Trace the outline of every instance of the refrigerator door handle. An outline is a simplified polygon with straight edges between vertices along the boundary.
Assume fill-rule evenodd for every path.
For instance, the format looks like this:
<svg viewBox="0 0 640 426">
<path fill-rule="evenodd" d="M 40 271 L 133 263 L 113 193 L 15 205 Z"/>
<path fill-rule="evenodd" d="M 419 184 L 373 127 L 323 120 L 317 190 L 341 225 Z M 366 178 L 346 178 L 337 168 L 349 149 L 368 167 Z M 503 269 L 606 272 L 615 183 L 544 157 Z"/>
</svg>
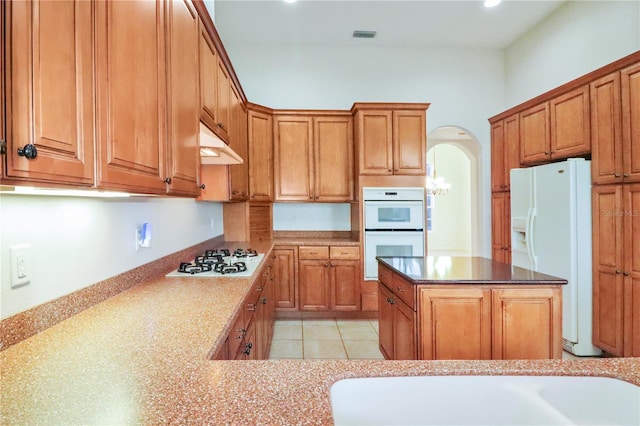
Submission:
<svg viewBox="0 0 640 426">
<path fill-rule="evenodd" d="M 534 232 L 533 234 L 535 215 L 536 217 L 536 212 L 535 208 L 531 208 L 528 213 L 527 228 L 527 240 L 526 242 L 527 250 L 533 270 L 537 270 L 536 254 L 534 248 Z"/>
</svg>

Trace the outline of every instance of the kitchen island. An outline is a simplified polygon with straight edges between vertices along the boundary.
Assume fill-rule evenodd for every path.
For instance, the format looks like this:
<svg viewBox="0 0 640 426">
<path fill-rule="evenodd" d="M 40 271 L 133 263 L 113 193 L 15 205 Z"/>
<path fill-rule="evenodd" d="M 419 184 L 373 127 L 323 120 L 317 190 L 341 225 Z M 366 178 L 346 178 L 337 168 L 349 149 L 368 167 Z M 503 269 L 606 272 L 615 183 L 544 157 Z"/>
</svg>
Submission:
<svg viewBox="0 0 640 426">
<path fill-rule="evenodd" d="M 139 283 L 106 300 L 0 352 L 1 388 L 0 424 L 311 424 L 324 425 L 333 423 L 329 387 L 338 380 L 355 377 L 432 375 L 548 375 L 601 376 L 617 378 L 640 385 L 640 359 L 537 360 L 483 361 L 346 361 L 342 360 L 212 361 L 208 359 L 222 343 L 243 300 L 255 277 L 205 279 L 192 277 L 168 278 L 162 276 Z M 272 249 L 272 242 L 251 245 L 268 254 Z"/>
<path fill-rule="evenodd" d="M 379 257 L 379 307 L 380 349 L 387 359 L 478 359 L 558 359 L 562 357 L 562 285 L 567 284 L 566 280 L 480 257 L 425 256 L 421 257 Z"/>
</svg>

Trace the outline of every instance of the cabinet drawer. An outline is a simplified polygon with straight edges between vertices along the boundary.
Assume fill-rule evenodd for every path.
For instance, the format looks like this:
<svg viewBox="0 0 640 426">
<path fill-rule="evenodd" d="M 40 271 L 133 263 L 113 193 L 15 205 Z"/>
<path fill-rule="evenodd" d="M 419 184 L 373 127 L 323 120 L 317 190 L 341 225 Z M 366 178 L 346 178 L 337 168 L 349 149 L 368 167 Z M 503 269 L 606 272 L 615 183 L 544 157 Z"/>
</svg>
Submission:
<svg viewBox="0 0 640 426">
<path fill-rule="evenodd" d="M 392 285 L 391 290 L 401 299 L 413 310 L 416 310 L 415 302 L 415 298 L 416 286 L 411 283 L 399 275 L 393 272 L 392 279 Z"/>
<path fill-rule="evenodd" d="M 392 276 L 393 274 L 391 270 L 385 266 L 378 264 L 378 280 L 387 286 L 387 287 L 392 288 Z"/>
<path fill-rule="evenodd" d="M 347 259 L 356 260 L 360 259 L 360 252 L 359 247 L 332 246 L 330 249 L 330 259 Z"/>
<path fill-rule="evenodd" d="M 329 247 L 325 246 L 299 246 L 299 259 L 303 260 L 307 260 L 328 259 L 329 257 Z"/>
</svg>

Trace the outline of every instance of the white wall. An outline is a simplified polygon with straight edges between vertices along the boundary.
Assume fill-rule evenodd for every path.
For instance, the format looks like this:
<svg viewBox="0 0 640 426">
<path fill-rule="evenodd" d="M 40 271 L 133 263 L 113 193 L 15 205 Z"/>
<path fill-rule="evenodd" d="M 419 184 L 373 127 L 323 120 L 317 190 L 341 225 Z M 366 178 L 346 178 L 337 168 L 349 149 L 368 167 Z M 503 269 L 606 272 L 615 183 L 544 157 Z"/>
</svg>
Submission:
<svg viewBox="0 0 640 426">
<path fill-rule="evenodd" d="M 634 52 L 640 50 L 640 1 L 616 1 L 569 1 L 555 11 L 544 21 L 505 50 L 506 84 L 507 101 L 504 109 L 514 106 Z"/>
<path fill-rule="evenodd" d="M 427 112 L 427 132 L 444 125 L 456 125 L 471 132 L 481 142 L 481 170 L 483 194 L 483 223 L 479 230 L 482 250 L 477 254 L 490 256 L 490 133 L 487 118 L 503 110 L 504 102 L 503 57 L 501 51 L 487 50 L 426 48 L 371 48 L 306 46 L 302 49 L 294 50 L 287 46 L 235 45 L 231 39 L 225 46 L 248 98 L 253 102 L 275 108 L 316 109 L 349 109 L 355 101 L 406 102 L 430 102 L 431 106 Z M 274 210 L 274 221 L 279 221 L 278 212 Z"/>
<path fill-rule="evenodd" d="M 347 231 L 351 230 L 350 221 L 350 204 L 338 203 L 273 203 L 273 229 L 276 231 Z"/>
<path fill-rule="evenodd" d="M 191 199 L 147 198 L 108 199 L 10 195 L 2 194 L 0 201 L 0 276 L 1 280 L 0 297 L 0 316 L 5 318 L 19 312 L 88 286 L 100 281 L 214 237 L 223 234 L 222 205 L 217 203 L 199 203 Z M 10 277 L 10 246 L 25 243 L 30 245 L 29 271 L 31 275 L 31 284 L 18 288 L 11 288 Z M 135 252 L 135 230 L 145 222 L 152 223 L 152 246 Z M 211 218 L 215 223 L 211 229 Z"/>
<path fill-rule="evenodd" d="M 437 176 L 445 177 L 447 182 L 451 183 L 451 188 L 447 194 L 434 196 L 433 229 L 428 234 L 428 253 L 434 255 L 452 253 L 471 255 L 471 214 L 472 210 L 471 201 L 471 190 L 470 161 L 463 151 L 455 146 L 447 144 L 437 144 L 435 162 Z M 428 151 L 427 160 L 430 164 L 434 164 L 434 147 Z"/>
</svg>

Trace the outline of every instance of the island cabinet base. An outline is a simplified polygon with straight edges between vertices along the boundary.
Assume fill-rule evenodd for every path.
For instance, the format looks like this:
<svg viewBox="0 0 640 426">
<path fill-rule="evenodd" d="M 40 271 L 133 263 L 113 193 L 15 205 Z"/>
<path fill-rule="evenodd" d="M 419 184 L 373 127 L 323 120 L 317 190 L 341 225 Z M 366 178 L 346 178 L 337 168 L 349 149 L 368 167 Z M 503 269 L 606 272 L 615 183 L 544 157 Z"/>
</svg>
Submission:
<svg viewBox="0 0 640 426">
<path fill-rule="evenodd" d="M 440 283 L 422 283 L 418 281 L 409 286 L 410 280 L 385 265 L 379 264 L 380 291 L 379 324 L 380 348 L 386 359 L 457 360 L 517 359 L 562 359 L 562 290 L 557 281 L 532 283 L 527 281 L 467 282 L 444 281 Z"/>
</svg>

